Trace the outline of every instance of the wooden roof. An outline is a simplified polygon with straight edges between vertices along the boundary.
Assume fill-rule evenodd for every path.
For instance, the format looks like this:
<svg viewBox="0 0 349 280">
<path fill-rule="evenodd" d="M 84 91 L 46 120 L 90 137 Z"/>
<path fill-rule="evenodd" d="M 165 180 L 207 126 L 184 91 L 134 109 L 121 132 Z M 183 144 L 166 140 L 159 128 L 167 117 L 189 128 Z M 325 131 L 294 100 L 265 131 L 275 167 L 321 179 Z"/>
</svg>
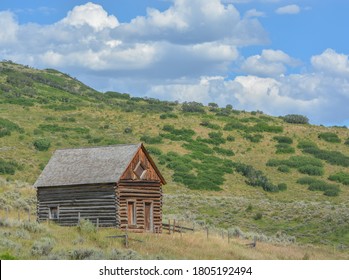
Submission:
<svg viewBox="0 0 349 280">
<path fill-rule="evenodd" d="M 118 182 L 120 178 L 140 148 L 143 149 L 163 183 L 166 183 L 162 176 L 142 144 L 138 144 L 130 144 L 110 146 L 86 148 L 62 149 L 55 152 L 34 185 L 34 187 L 63 186 L 74 185 L 93 184 L 114 183 Z"/>
</svg>

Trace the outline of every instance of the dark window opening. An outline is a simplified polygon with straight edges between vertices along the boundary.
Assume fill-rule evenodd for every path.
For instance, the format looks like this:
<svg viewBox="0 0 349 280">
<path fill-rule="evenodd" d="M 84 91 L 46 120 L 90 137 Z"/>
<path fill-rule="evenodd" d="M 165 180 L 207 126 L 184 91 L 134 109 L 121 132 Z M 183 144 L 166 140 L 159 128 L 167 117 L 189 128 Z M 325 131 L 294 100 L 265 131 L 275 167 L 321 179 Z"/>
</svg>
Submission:
<svg viewBox="0 0 349 280">
<path fill-rule="evenodd" d="M 55 207 L 50 207 L 49 210 L 49 219 L 58 219 L 59 217 L 59 210 L 57 206 Z"/>
<path fill-rule="evenodd" d="M 143 165 L 142 166 L 141 162 L 138 162 L 137 166 L 135 167 L 134 172 L 138 179 L 143 179 L 145 176 L 147 172 L 147 171 Z"/>
</svg>

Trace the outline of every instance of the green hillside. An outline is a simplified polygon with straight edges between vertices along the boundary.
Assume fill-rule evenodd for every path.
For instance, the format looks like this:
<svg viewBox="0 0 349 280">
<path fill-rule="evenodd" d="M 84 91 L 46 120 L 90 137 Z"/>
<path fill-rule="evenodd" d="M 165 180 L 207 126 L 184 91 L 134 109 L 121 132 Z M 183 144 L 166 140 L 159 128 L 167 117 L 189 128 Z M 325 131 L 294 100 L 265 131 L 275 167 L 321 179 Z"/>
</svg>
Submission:
<svg viewBox="0 0 349 280">
<path fill-rule="evenodd" d="M 259 111 L 251 112 L 238 111 L 230 106 L 220 108 L 212 102 L 207 106 L 193 102 L 181 104 L 148 98 L 139 98 L 115 92 L 100 93 L 66 74 L 52 69 L 38 70 L 9 62 L 0 62 L 0 175 L 2 179 L 0 194 L 0 206 L 3 211 L 8 207 L 15 210 L 30 207 L 35 211 L 34 192 L 13 187 L 23 182 L 33 184 L 54 151 L 59 148 L 95 146 L 144 142 L 168 183 L 164 188 L 164 217 L 236 232 L 247 235 L 251 233 L 258 235 L 261 240 L 270 242 L 284 240 L 301 244 L 312 244 L 348 250 L 349 245 L 349 130 L 345 127 L 328 127 L 309 125 L 299 115 L 280 118 L 268 116 Z"/>
</svg>

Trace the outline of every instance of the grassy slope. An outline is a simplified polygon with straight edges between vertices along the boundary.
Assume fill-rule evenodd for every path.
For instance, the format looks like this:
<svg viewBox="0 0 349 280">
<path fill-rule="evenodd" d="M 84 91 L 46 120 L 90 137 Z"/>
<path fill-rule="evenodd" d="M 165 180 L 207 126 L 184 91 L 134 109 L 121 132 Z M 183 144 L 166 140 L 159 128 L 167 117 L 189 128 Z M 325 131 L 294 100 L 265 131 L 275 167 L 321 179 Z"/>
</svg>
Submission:
<svg viewBox="0 0 349 280">
<path fill-rule="evenodd" d="M 295 125 L 284 123 L 281 119 L 268 117 L 268 125 L 283 126 L 283 133 L 261 132 L 263 139 L 258 143 L 253 143 L 244 138 L 245 132 L 238 130 L 226 131 L 221 128 L 232 119 L 242 120 L 244 125 L 253 126 L 266 115 L 243 112 L 225 117 L 217 116 L 206 108 L 206 114 L 192 113 L 182 113 L 180 105 L 167 104 L 158 106 L 148 101 L 113 98 L 107 98 L 66 75 L 56 71 L 41 71 L 9 63 L 0 63 L 0 115 L 24 128 L 24 132 L 12 131 L 11 135 L 0 138 L 1 158 L 8 161 L 13 160 L 21 166 L 14 175 L 0 175 L 9 181 L 18 180 L 32 184 L 55 149 L 60 148 L 102 145 L 139 142 L 143 135 L 158 136 L 164 125 L 170 124 L 178 128 L 190 128 L 195 131 L 195 137 L 208 138 L 209 133 L 216 130 L 199 125 L 204 119 L 220 126 L 224 139 L 229 135 L 235 137 L 235 141 L 227 142 L 219 147 L 233 150 L 236 156 L 223 156 L 215 153 L 214 156 L 248 164 L 261 171 L 275 184 L 286 183 L 289 188 L 285 192 L 271 193 L 249 186 L 245 182 L 246 178 L 237 173 L 225 174 L 221 191 L 191 190 L 182 184 L 174 182 L 172 176 L 174 171 L 162 164 L 158 155 L 153 155 L 168 183 L 164 188 L 164 219 L 174 218 L 225 229 L 238 227 L 244 232 L 253 232 L 260 235 L 265 235 L 274 240 L 281 234 L 291 238 L 295 237 L 298 243 L 324 244 L 333 250 L 333 246 L 349 246 L 349 187 L 339 184 L 341 191 L 338 197 L 328 197 L 319 192 L 308 191 L 306 186 L 295 183 L 297 179 L 305 176 L 292 168 L 290 173 L 281 173 L 274 167 L 265 166 L 270 158 L 286 159 L 293 155 L 304 155 L 297 145 L 300 140 L 308 139 L 316 143 L 321 149 L 339 151 L 349 156 L 349 146 L 343 143 L 349 136 L 348 130 L 344 128 L 330 128 L 308 125 Z M 156 147 L 164 154 L 174 150 L 182 156 L 191 152 L 182 146 L 183 142 L 163 138 L 162 143 L 154 145 L 146 144 L 147 147 Z M 276 154 L 276 142 L 271 139 L 277 134 L 292 137 L 295 154 Z M 325 173 L 318 178 L 327 181 L 328 176 L 340 171 L 348 172 L 348 168 L 331 165 L 323 161 Z M 49 151 L 37 151 L 33 145 L 33 140 L 47 137 L 52 142 Z M 336 133 L 343 142 L 331 143 L 318 139 L 318 133 L 331 131 Z M 161 108 L 170 107 L 179 118 L 160 119 Z M 30 81 L 8 83 L 8 79 L 13 73 L 20 78 L 23 73 Z M 52 132 L 39 125 L 49 125 L 65 126 L 65 131 Z M 11 188 L 2 188 L 0 193 L 17 192 Z M 183 258 L 190 257 L 179 253 L 168 257 Z M 5 200 L 0 207 L 4 207 L 11 202 Z M 132 128 L 132 133 L 125 133 L 125 128 Z M 10 205 L 15 210 L 17 205 Z M 32 79 L 33 74 L 39 76 Z M 23 196 L 31 196 L 30 192 Z"/>
</svg>

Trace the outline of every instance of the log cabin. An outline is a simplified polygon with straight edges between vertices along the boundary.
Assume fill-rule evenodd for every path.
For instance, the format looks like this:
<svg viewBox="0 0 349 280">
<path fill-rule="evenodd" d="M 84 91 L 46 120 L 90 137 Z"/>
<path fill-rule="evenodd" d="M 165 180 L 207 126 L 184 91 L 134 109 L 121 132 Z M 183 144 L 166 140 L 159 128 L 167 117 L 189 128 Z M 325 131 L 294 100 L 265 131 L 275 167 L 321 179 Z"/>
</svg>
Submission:
<svg viewBox="0 0 349 280">
<path fill-rule="evenodd" d="M 50 220 L 54 221 L 61 225 L 75 225 L 83 218 L 104 227 L 115 227 L 136 232 L 162 232 L 162 187 L 166 182 L 142 143 L 133 144 L 86 148 L 62 149 L 55 152 L 33 186 L 37 189 L 37 218 L 38 222 Z"/>
</svg>

